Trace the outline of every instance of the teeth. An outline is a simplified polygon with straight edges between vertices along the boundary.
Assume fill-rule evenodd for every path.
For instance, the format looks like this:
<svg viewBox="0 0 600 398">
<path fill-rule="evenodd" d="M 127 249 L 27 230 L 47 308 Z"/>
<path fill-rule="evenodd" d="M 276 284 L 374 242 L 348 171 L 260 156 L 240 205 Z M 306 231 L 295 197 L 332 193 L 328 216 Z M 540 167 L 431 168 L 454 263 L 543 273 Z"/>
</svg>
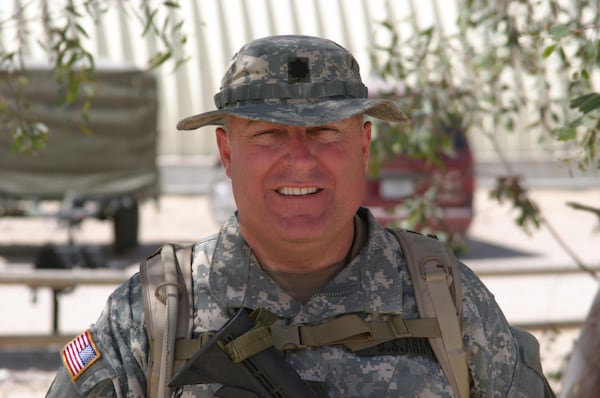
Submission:
<svg viewBox="0 0 600 398">
<path fill-rule="evenodd" d="M 289 187 L 285 187 L 280 189 L 279 188 L 278 192 L 283 195 L 290 196 L 296 196 L 312 194 L 316 193 L 319 190 L 315 187 L 309 187 L 297 188 Z"/>
</svg>

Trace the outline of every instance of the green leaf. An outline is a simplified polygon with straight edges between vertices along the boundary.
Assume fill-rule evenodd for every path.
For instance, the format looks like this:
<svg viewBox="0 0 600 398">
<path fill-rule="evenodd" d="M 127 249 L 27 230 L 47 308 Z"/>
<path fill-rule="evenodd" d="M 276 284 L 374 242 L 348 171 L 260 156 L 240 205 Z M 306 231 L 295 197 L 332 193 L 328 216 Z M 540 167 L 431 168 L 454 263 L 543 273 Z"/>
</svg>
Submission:
<svg viewBox="0 0 600 398">
<path fill-rule="evenodd" d="M 569 58 L 562 47 L 559 48 L 559 53 L 561 60 L 565 66 L 569 67 L 571 63 L 570 64 Z"/>
<path fill-rule="evenodd" d="M 159 10 L 154 10 L 150 13 L 147 13 L 146 16 L 147 20 L 142 32 L 142 36 L 145 36 L 150 30 L 154 25 L 154 19 L 158 11 Z"/>
<path fill-rule="evenodd" d="M 582 125 L 583 123 L 583 117 L 579 117 L 574 120 L 568 123 L 568 127 L 571 128 L 576 128 Z"/>
<path fill-rule="evenodd" d="M 581 76 L 586 80 L 589 81 L 590 79 L 590 77 L 588 71 L 585 69 L 584 68 L 581 72 Z"/>
<path fill-rule="evenodd" d="M 75 77 L 70 77 L 69 80 L 69 85 L 67 95 L 65 99 L 65 103 L 67 104 L 71 104 L 76 100 L 78 93 L 79 86 L 81 81 L 79 78 Z"/>
<path fill-rule="evenodd" d="M 575 128 L 567 127 L 564 127 L 556 129 L 553 132 L 557 140 L 562 141 L 568 141 L 576 139 L 576 130 Z"/>
<path fill-rule="evenodd" d="M 571 108 L 580 110 L 582 113 L 586 114 L 596 109 L 600 108 L 600 93 L 590 93 L 571 99 L 570 104 Z"/>
<path fill-rule="evenodd" d="M 151 69 L 154 69 L 158 67 L 168 60 L 172 55 L 171 51 L 163 53 L 164 52 L 157 52 L 153 57 L 152 56 L 148 62 Z"/>
<path fill-rule="evenodd" d="M 544 59 L 548 58 L 554 51 L 556 47 L 556 44 L 553 44 L 545 48 L 542 55 Z"/>
<path fill-rule="evenodd" d="M 78 31 L 87 38 L 89 38 L 89 36 L 86 30 L 79 24 L 75 24 L 75 26 L 77 30 Z"/>
<path fill-rule="evenodd" d="M 589 41 L 584 44 L 583 50 L 582 48 L 584 57 L 587 62 L 594 62 L 597 56 L 597 48 L 595 43 L 590 41 Z"/>
<path fill-rule="evenodd" d="M 560 24 L 562 25 L 557 25 L 553 26 L 550 30 L 550 34 L 554 40 L 558 40 L 570 34 L 571 30 L 568 24 Z"/>
<path fill-rule="evenodd" d="M 75 6 L 69 5 L 65 7 L 65 10 L 70 14 L 77 17 L 83 17 L 83 15 L 79 12 Z"/>
</svg>

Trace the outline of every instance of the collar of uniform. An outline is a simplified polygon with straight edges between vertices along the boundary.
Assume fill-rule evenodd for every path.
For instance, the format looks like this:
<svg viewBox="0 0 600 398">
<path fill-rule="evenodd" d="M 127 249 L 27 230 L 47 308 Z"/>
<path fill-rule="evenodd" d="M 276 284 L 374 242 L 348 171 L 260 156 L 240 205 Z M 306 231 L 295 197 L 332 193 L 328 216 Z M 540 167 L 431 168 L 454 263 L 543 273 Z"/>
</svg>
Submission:
<svg viewBox="0 0 600 398">
<path fill-rule="evenodd" d="M 362 288 L 366 296 L 364 312 L 371 313 L 383 313 L 398 314 L 402 313 L 403 301 L 403 282 L 409 279 L 407 269 L 406 262 L 399 243 L 393 234 L 379 224 L 372 213 L 366 207 L 359 209 L 359 215 L 366 218 L 368 222 L 368 241 L 358 257 L 358 264 L 360 269 Z"/>
<path fill-rule="evenodd" d="M 231 308 L 247 307 L 252 308 L 264 307 L 282 317 L 298 317 L 301 313 L 302 323 L 350 312 L 383 313 L 398 314 L 402 312 L 402 277 L 401 270 L 405 272 L 406 268 L 397 240 L 379 224 L 367 209 L 361 208 L 358 213 L 368 223 L 368 242 L 359 254 L 319 293 L 313 296 L 306 304 L 302 305 L 281 289 L 260 267 L 240 234 L 239 225 L 235 216 L 226 221 L 219 232 L 214 253 L 212 258 L 209 279 L 210 290 L 213 297 L 224 306 Z"/>
<path fill-rule="evenodd" d="M 223 223 L 217 237 L 215 248 L 210 266 L 209 283 L 210 294 L 220 303 L 225 307 L 234 308 L 241 308 L 244 304 L 249 276 L 249 266 L 252 255 L 250 248 L 247 246 L 240 232 L 236 214 Z"/>
</svg>

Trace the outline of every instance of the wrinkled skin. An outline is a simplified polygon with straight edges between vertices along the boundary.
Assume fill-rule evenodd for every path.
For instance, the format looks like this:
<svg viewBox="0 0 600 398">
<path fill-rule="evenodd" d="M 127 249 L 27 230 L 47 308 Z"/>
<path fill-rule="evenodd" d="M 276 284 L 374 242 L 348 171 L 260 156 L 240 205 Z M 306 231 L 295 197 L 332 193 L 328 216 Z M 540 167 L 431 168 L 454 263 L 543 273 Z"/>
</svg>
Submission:
<svg viewBox="0 0 600 398">
<path fill-rule="evenodd" d="M 372 126 L 359 115 L 322 126 L 290 126 L 230 117 L 224 127 L 217 129 L 217 141 L 222 162 L 227 174 L 231 179 L 242 233 L 262 265 L 271 268 L 290 271 L 297 270 L 302 271 L 313 270 L 330 265 L 343 259 L 351 243 L 353 234 L 353 217 L 364 196 L 364 188 Z"/>
</svg>

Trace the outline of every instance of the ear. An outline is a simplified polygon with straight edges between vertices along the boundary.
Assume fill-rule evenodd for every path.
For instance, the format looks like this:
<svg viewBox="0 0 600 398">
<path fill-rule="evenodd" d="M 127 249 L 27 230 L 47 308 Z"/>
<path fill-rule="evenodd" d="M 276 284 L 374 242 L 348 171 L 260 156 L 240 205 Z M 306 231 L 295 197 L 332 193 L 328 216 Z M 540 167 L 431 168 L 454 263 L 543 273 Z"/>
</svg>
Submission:
<svg viewBox="0 0 600 398">
<path fill-rule="evenodd" d="M 372 129 L 372 125 L 370 121 L 367 121 L 363 123 L 362 146 L 363 159 L 366 171 L 368 168 L 368 162 L 370 150 L 371 138 Z"/>
<path fill-rule="evenodd" d="M 221 127 L 216 128 L 216 139 L 220 157 L 221 162 L 228 177 L 231 177 L 231 151 L 229 139 L 227 131 Z"/>
</svg>

